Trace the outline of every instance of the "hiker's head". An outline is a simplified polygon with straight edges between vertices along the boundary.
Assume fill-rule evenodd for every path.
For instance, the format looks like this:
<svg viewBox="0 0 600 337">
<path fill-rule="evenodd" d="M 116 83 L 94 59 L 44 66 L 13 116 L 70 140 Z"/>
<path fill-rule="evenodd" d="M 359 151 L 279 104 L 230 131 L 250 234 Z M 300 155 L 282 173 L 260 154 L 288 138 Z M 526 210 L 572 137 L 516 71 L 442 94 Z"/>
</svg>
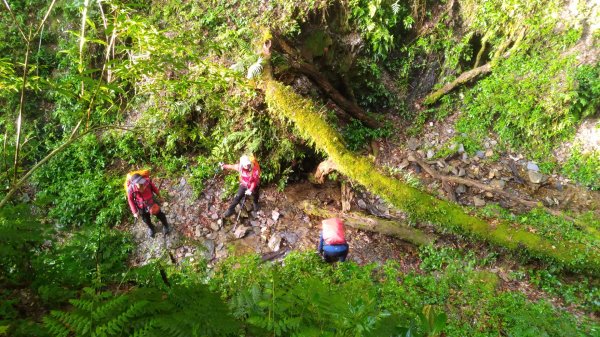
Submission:
<svg viewBox="0 0 600 337">
<path fill-rule="evenodd" d="M 240 164 L 242 168 L 246 170 L 250 170 L 250 169 L 252 165 L 250 158 L 246 155 L 244 155 L 240 157 Z"/>
<path fill-rule="evenodd" d="M 138 174 L 134 174 L 131 179 L 132 183 L 139 189 L 144 189 L 146 185 L 147 181 L 142 176 Z"/>
</svg>

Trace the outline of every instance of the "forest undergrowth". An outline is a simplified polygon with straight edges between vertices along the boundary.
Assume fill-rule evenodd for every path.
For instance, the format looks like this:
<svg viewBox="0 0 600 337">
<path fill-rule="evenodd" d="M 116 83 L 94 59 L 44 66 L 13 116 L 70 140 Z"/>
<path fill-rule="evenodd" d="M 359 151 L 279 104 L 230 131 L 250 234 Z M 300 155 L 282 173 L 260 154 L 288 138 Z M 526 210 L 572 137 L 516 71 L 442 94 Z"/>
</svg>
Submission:
<svg viewBox="0 0 600 337">
<path fill-rule="evenodd" d="M 101 1 L 61 2 L 6 0 L 0 12 L 0 278 L 0 336 L 594 336 L 599 334 L 598 231 L 597 209 L 560 218 L 537 209 L 521 214 L 492 205 L 476 211 L 426 195 L 417 180 L 381 180 L 365 151 L 375 140 L 420 134 L 427 122 L 457 116 L 455 139 L 473 157 L 491 132 L 507 153 L 522 153 L 538 163 L 543 174 L 564 175 L 590 192 L 600 188 L 600 152 L 574 143 L 564 162 L 551 156 L 562 142 L 572 141 L 581 122 L 597 117 L 600 93 L 597 4 L 582 0 L 567 6 L 555 0 L 537 2 L 456 0 L 452 1 L 331 0 L 257 3 L 253 1 Z M 139 267 L 128 264 L 137 244 L 130 232 L 115 229 L 131 221 L 122 186 L 126 172 L 144 167 L 161 179 L 187 179 L 198 197 L 217 172 L 218 162 L 234 162 L 245 152 L 260 158 L 263 184 L 285 191 L 286 185 L 330 155 L 343 165 L 332 178 L 357 183 L 385 198 L 390 186 L 399 186 L 388 200 L 406 211 L 413 226 L 436 224 L 434 232 L 455 235 L 470 243 L 492 242 L 487 256 L 441 244 L 418 247 L 418 267 L 406 271 L 401 262 L 324 264 L 315 252 L 293 252 L 281 260 L 266 263 L 257 255 L 231 257 L 213 267 L 200 255 L 173 264 L 166 254 Z M 504 285 L 526 279 L 542 295 L 535 299 Z M 522 265 L 507 272 L 492 267 L 504 253 Z M 224 177 L 224 198 L 229 198 L 238 186 L 236 175 Z M 263 42 L 278 39 L 294 46 L 293 55 L 275 43 L 267 56 Z M 307 105 L 320 121 L 301 126 Z M 467 82 L 456 81 L 473 69 L 483 69 Z M 326 127 L 307 137 L 320 122 Z M 284 119 L 271 113 L 289 110 Z M 380 124 L 379 128 L 366 127 L 366 121 Z M 265 82 L 260 71 L 274 75 Z"/>
</svg>

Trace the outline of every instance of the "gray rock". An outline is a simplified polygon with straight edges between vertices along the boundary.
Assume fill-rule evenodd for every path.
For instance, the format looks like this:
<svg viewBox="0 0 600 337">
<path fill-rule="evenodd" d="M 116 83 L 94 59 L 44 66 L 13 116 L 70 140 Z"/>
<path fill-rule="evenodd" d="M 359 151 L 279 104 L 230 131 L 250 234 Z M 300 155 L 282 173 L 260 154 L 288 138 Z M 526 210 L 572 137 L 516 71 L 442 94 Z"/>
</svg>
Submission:
<svg viewBox="0 0 600 337">
<path fill-rule="evenodd" d="M 408 159 L 406 159 L 402 161 L 398 166 L 399 169 L 404 169 L 410 165 L 410 163 Z"/>
<path fill-rule="evenodd" d="M 280 248 L 280 246 L 282 238 L 280 234 L 278 233 L 276 234 L 275 234 L 269 239 L 268 246 L 271 250 L 272 251 L 278 251 Z"/>
<path fill-rule="evenodd" d="M 476 152 L 476 156 L 479 158 L 483 158 L 485 157 L 485 153 L 482 151 L 480 150 Z"/>
<path fill-rule="evenodd" d="M 216 213 L 212 213 L 211 215 L 211 219 L 214 220 L 215 220 L 219 219 L 219 215 Z"/>
<path fill-rule="evenodd" d="M 415 162 L 416 160 L 417 159 L 413 156 L 415 155 L 409 154 L 407 158 L 408 161 L 411 162 Z"/>
<path fill-rule="evenodd" d="M 537 184 L 541 183 L 544 179 L 545 178 L 543 174 L 537 171 L 533 170 L 528 170 L 528 175 L 529 179 L 532 183 Z"/>
<path fill-rule="evenodd" d="M 203 232 L 203 229 L 201 225 L 197 225 L 196 227 L 195 225 L 194 232 L 195 236 L 198 237 L 202 236 Z"/>
<path fill-rule="evenodd" d="M 458 145 L 458 153 L 460 154 L 464 154 L 465 152 L 464 146 L 462 143 Z"/>
<path fill-rule="evenodd" d="M 251 226 L 256 227 L 260 226 L 260 222 L 256 220 L 251 220 L 253 221 L 250 221 Z"/>
<path fill-rule="evenodd" d="M 505 186 L 505 181 L 501 180 L 495 180 L 497 179 L 490 181 L 490 186 L 491 186 L 497 189 L 503 190 Z"/>
<path fill-rule="evenodd" d="M 407 145 L 408 149 L 412 150 L 410 151 L 414 151 L 419 147 L 419 143 L 417 139 L 413 137 L 412 136 L 409 140 L 408 138 Z"/>
<path fill-rule="evenodd" d="M 558 182 L 558 180 L 555 185 L 555 188 L 559 191 L 563 191 L 564 187 L 561 183 L 562 182 Z"/>
<path fill-rule="evenodd" d="M 532 163 L 531 161 L 527 163 L 527 170 L 529 170 L 537 172 L 539 171 L 539 168 L 537 164 L 533 162 Z"/>
<path fill-rule="evenodd" d="M 273 221 L 277 221 L 279 219 L 280 215 L 279 211 L 273 210 L 271 216 L 271 217 Z"/>
<path fill-rule="evenodd" d="M 430 150 L 427 150 L 427 159 L 431 159 L 435 154 L 435 153 L 432 149 L 428 149 Z"/>
<path fill-rule="evenodd" d="M 182 177 L 179 184 L 182 189 L 187 183 L 186 179 L 184 178 L 186 177 Z"/>
<path fill-rule="evenodd" d="M 205 239 L 203 243 L 203 244 L 206 249 L 204 252 L 204 257 L 205 255 L 206 260 L 211 260 L 215 252 L 215 243 L 214 241 L 209 239 Z"/>
<path fill-rule="evenodd" d="M 287 242 L 291 245 L 295 244 L 299 239 L 299 235 L 293 232 L 282 232 L 281 235 L 286 241 Z"/>
<path fill-rule="evenodd" d="M 473 202 L 476 207 L 481 207 L 486 205 L 485 201 L 482 199 L 476 196 L 473 197 Z"/>
<path fill-rule="evenodd" d="M 367 207 L 367 206 L 364 200 L 360 199 L 358 199 L 357 203 L 359 208 L 364 209 L 368 208 Z"/>
<path fill-rule="evenodd" d="M 222 220 L 221 219 L 218 220 L 221 220 L 221 221 L 213 222 L 212 222 L 210 226 L 213 231 L 218 231 L 222 227 Z"/>
<path fill-rule="evenodd" d="M 234 233 L 234 237 L 239 239 L 245 236 L 249 229 L 248 227 L 242 226 L 238 226 Z"/>
<path fill-rule="evenodd" d="M 460 177 L 466 176 L 465 175 L 466 173 L 464 168 L 459 168 L 457 176 L 458 175 Z"/>
<path fill-rule="evenodd" d="M 465 185 L 463 184 L 459 184 L 456 189 L 456 193 L 459 194 L 463 194 L 465 193 L 467 189 Z"/>
</svg>

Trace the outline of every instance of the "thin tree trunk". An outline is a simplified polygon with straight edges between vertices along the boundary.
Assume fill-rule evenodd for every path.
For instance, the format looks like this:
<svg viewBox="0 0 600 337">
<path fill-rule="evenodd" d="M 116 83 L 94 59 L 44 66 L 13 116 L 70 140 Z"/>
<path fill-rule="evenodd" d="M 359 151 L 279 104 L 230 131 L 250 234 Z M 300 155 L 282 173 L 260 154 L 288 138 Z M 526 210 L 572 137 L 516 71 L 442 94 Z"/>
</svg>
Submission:
<svg viewBox="0 0 600 337">
<path fill-rule="evenodd" d="M 15 152 L 13 172 L 13 184 L 16 179 L 17 175 L 19 158 L 20 150 L 20 140 L 22 128 L 22 116 L 24 104 L 25 91 L 27 79 L 27 72 L 29 56 L 30 46 L 30 41 L 32 32 L 30 28 L 28 39 L 27 37 L 26 42 L 26 50 L 25 59 L 23 67 L 22 85 L 20 97 L 19 107 L 19 111 L 16 123 L 17 128 L 16 133 Z"/>
<path fill-rule="evenodd" d="M 491 72 L 491 62 L 484 65 L 473 69 L 463 73 L 456 79 L 450 83 L 446 84 L 446 85 L 425 97 L 423 101 L 424 105 L 430 105 L 436 102 L 443 96 L 457 87 L 472 80 L 480 75 L 485 74 Z"/>
</svg>

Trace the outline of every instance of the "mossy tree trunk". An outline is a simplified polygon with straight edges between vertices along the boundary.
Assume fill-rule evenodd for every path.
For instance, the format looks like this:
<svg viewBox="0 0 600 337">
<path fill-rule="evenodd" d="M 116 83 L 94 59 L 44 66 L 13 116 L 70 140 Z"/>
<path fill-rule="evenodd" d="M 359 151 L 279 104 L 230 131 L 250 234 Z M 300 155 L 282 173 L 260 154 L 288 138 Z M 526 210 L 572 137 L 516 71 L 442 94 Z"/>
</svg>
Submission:
<svg viewBox="0 0 600 337">
<path fill-rule="evenodd" d="M 391 204 L 407 213 L 413 221 L 428 222 L 438 227 L 441 231 L 449 230 L 459 234 L 467 234 L 517 252 L 526 251 L 531 255 L 543 259 L 551 260 L 573 270 L 584 270 L 600 276 L 600 252 L 597 247 L 587 247 L 582 244 L 563 240 L 546 238 L 522 228 L 517 225 L 497 220 L 487 222 L 466 212 L 461 206 L 437 199 L 378 171 L 371 161 L 348 150 L 342 140 L 342 136 L 322 119 L 318 112 L 318 108 L 310 101 L 298 95 L 291 88 L 272 80 L 267 74 L 265 83 L 266 99 L 269 109 L 273 114 L 293 121 L 301 135 L 318 149 L 326 153 L 335 164 L 340 172 L 385 199 Z"/>
</svg>

